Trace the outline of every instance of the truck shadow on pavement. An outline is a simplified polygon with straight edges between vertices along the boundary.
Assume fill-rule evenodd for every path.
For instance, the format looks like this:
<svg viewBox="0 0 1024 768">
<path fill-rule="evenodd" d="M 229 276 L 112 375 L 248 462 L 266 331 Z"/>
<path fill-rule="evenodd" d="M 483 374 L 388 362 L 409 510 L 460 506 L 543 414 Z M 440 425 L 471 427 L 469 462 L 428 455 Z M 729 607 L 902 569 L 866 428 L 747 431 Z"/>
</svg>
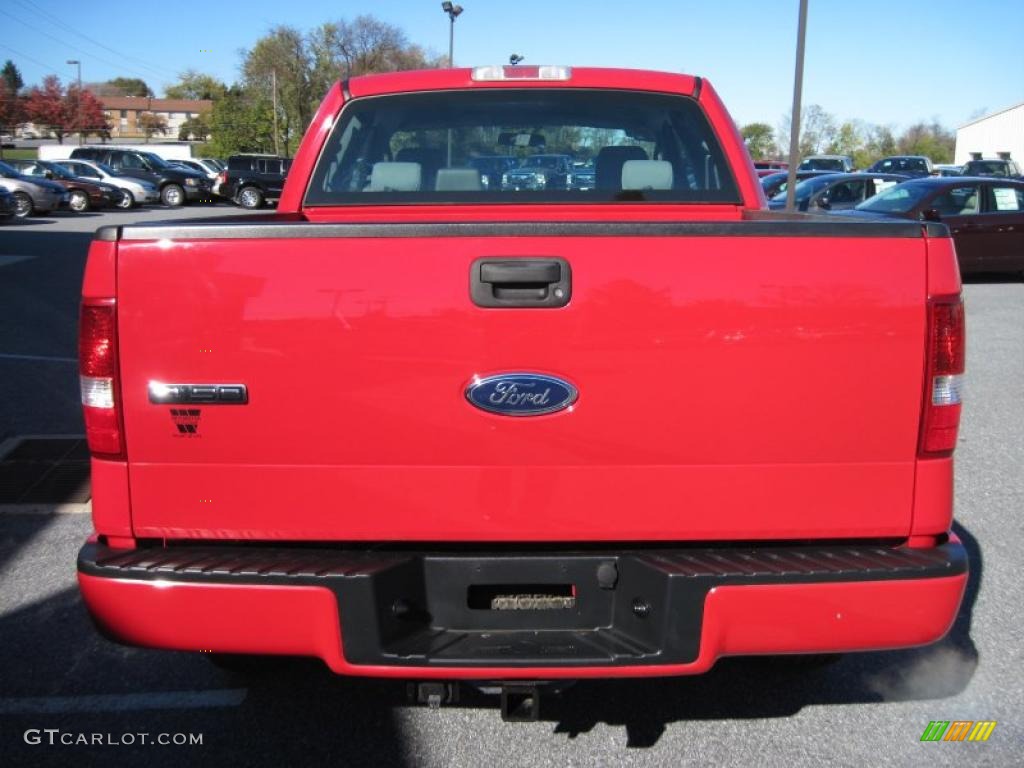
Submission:
<svg viewBox="0 0 1024 768">
<path fill-rule="evenodd" d="M 62 578 L 57 592 L 13 610 L 8 600 L 0 601 L 0 634 L 8 651 L 0 659 L 0 732 L 8 764 L 66 764 L 71 756 L 81 766 L 109 758 L 109 746 L 45 747 L 27 745 L 22 737 L 27 728 L 56 728 L 77 733 L 203 733 L 202 747 L 118 747 L 116 756 L 121 764 L 178 765 L 183 760 L 259 766 L 334 764 L 349 766 L 407 765 L 416 761 L 413 735 L 402 731 L 408 716 L 404 685 L 396 681 L 336 678 L 319 661 L 282 659 L 266 666 L 259 675 L 242 677 L 215 668 L 199 653 L 154 651 L 124 647 L 101 638 L 90 622 L 76 588 Z M 976 539 L 959 524 L 953 528 L 967 547 L 971 570 L 963 604 L 949 636 L 936 645 L 907 651 L 850 654 L 830 665 L 810 669 L 784 659 L 724 659 L 704 676 L 665 679 L 580 682 L 559 696 L 541 699 L 541 726 L 574 738 L 602 724 L 625 727 L 628 747 L 653 747 L 672 722 L 693 720 L 791 717 L 806 706 L 937 699 L 955 695 L 967 687 L 979 660 L 970 635 L 973 609 L 983 577 L 982 556 Z M 84 696 L 157 695 L 219 695 L 227 691 L 242 699 L 229 706 L 186 703 L 164 707 L 142 704 L 98 711 L 33 710 L 42 696 L 75 702 Z M 498 711 L 497 700 L 464 688 L 459 707 Z M 21 532 L 33 538 L 48 524 L 42 516 L 26 529 Z M 0 556 L 14 543 L 6 533 Z M 435 715 L 445 721 L 451 712 L 444 708 Z"/>
<path fill-rule="evenodd" d="M 792 716 L 807 706 L 940 699 L 956 695 L 968 686 L 980 659 L 970 634 L 973 610 L 983 577 L 982 554 L 976 538 L 957 522 L 952 528 L 967 549 L 970 571 L 962 605 L 951 630 L 941 642 L 925 647 L 899 651 L 852 653 L 839 657 L 833 664 L 803 664 L 800 657 L 729 658 L 719 661 L 707 675 L 670 679 L 580 682 L 557 699 L 542 702 L 542 719 L 556 722 L 555 730 L 571 737 L 588 732 L 599 723 L 625 726 L 629 747 L 653 747 L 670 723 L 682 720 L 771 718 Z"/>
</svg>

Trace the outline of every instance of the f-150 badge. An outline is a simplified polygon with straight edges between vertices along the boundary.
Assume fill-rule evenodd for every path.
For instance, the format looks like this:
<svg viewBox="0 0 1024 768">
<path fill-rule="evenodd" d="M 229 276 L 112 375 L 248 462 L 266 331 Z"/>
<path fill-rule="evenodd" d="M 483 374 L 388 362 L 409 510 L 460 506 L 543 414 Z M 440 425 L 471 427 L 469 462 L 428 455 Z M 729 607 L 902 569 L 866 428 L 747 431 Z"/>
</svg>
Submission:
<svg viewBox="0 0 1024 768">
<path fill-rule="evenodd" d="M 476 407 L 493 413 L 510 416 L 534 416 L 552 413 L 571 407 L 579 396 L 575 386 L 562 379 L 541 374 L 516 372 L 473 378 L 465 392 L 466 399 Z"/>
</svg>

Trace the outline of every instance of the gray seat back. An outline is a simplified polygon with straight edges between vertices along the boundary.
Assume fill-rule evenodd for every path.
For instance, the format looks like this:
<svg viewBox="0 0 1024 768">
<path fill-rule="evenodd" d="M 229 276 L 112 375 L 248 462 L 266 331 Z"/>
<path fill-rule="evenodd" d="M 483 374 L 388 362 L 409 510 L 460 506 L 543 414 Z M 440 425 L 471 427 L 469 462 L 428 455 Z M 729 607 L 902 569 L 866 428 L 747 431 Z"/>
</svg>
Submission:
<svg viewBox="0 0 1024 768">
<path fill-rule="evenodd" d="M 364 191 L 379 192 L 398 192 L 419 191 L 421 187 L 422 171 L 420 164 L 412 162 L 378 162 L 373 164 L 369 183 Z"/>
</svg>

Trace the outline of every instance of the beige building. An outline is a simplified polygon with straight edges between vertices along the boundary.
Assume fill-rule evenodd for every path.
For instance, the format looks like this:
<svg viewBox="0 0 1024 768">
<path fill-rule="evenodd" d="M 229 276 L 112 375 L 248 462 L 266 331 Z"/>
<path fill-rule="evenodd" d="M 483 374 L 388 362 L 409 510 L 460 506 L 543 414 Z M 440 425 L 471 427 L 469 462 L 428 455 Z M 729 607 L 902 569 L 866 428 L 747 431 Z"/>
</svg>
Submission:
<svg viewBox="0 0 1024 768">
<path fill-rule="evenodd" d="M 139 129 L 138 120 L 140 113 L 151 112 L 164 117 L 167 122 L 168 132 L 167 137 L 177 139 L 180 126 L 188 119 L 209 113 L 212 108 L 212 101 L 205 100 L 162 99 L 143 97 L 101 96 L 100 99 L 110 127 L 111 138 L 142 138 L 145 134 Z"/>
</svg>

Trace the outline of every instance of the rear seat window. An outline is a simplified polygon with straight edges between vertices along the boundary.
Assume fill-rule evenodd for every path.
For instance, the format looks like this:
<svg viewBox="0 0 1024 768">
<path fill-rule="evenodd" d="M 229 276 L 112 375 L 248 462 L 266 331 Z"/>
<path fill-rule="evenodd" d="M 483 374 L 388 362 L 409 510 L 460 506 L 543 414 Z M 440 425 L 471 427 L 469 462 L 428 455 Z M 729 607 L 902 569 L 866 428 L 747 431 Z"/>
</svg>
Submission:
<svg viewBox="0 0 1024 768">
<path fill-rule="evenodd" d="M 556 89 L 482 90 L 390 95 L 355 100 L 345 107 L 320 158 L 306 194 L 306 206 L 357 204 L 436 202 L 497 203 L 544 201 L 740 203 L 737 188 L 716 136 L 695 100 L 684 96 L 630 92 Z"/>
</svg>

